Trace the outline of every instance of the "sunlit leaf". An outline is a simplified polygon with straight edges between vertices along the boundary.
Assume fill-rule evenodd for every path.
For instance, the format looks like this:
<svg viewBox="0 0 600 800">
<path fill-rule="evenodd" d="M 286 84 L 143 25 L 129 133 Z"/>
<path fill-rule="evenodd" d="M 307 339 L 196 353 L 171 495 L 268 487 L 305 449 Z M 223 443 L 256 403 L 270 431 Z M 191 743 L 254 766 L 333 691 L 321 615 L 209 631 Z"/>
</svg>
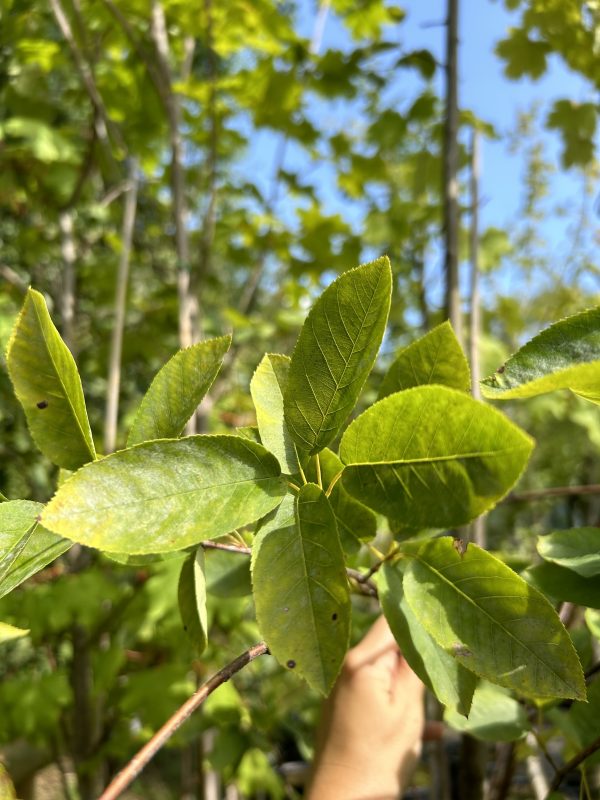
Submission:
<svg viewBox="0 0 600 800">
<path fill-rule="evenodd" d="M 600 528 L 585 527 L 559 531 L 543 536 L 538 537 L 537 548 L 540 555 L 546 560 L 572 570 L 585 578 L 589 578 L 600 574 Z"/>
<path fill-rule="evenodd" d="M 518 480 L 532 449 L 532 440 L 504 416 L 463 393 L 442 386 L 421 386 L 386 397 L 368 409 L 351 424 L 342 437 L 339 456 L 346 465 L 343 475 L 343 484 L 350 493 L 375 510 L 412 527 L 450 527 L 464 524 L 491 508 Z"/>
<path fill-rule="evenodd" d="M 407 599 L 414 613 L 426 629 L 443 648 L 465 666 L 488 680 L 531 697 L 560 697 L 585 699 L 585 682 L 578 658 L 570 638 L 553 608 L 544 596 L 501 562 L 472 543 L 462 555 L 457 552 L 450 536 L 427 542 L 411 552 L 403 583 Z"/>
<path fill-rule="evenodd" d="M 600 404 L 600 307 L 580 313 L 559 321 L 540 333 L 509 358 L 507 362 L 481 384 L 483 395 L 491 399 L 505 400 L 530 397 L 561 389 L 570 389 L 577 394 Z"/>
<path fill-rule="evenodd" d="M 68 469 L 75 469 L 95 458 L 95 451 L 86 410 L 81 382 L 73 356 L 61 338 L 49 315 L 43 295 L 29 288 L 23 307 L 15 324 L 7 350 L 7 367 L 18 399 L 24 409 L 32 436 L 37 446 L 53 463 Z"/>
<path fill-rule="evenodd" d="M 41 570 L 56 558 L 70 548 L 72 542 L 54 535 L 36 522 L 43 509 L 42 504 L 21 500 L 0 503 L 0 597 L 4 596 L 30 577 Z"/>
<path fill-rule="evenodd" d="M 383 398 L 393 393 L 420 385 L 433 384 L 440 384 L 466 392 L 470 390 L 470 371 L 466 358 L 450 324 L 446 321 L 401 351 L 384 378 L 379 391 L 379 397 Z"/>
<path fill-rule="evenodd" d="M 384 332 L 389 311 L 391 292 L 391 270 L 388 258 L 383 258 L 344 273 L 326 289 L 309 312 L 292 355 L 286 391 L 284 397 L 285 420 L 297 445 L 313 454 L 325 447 L 333 440 L 354 407 L 363 385 L 374 363 Z"/>
<path fill-rule="evenodd" d="M 250 389 L 256 412 L 261 441 L 267 449 L 275 455 L 279 462 L 283 473 L 291 475 L 299 473 L 299 460 L 297 447 L 287 428 L 284 418 L 284 409 L 283 394 L 287 382 L 290 362 L 289 357 L 275 354 L 266 354 L 258 366 L 251 380 Z"/>
<path fill-rule="evenodd" d="M 29 629 L 22 629 L 0 621 L 0 644 L 9 641 L 27 636 L 29 633 Z M 2 796 L 0 793 L 0 799 Z"/>
<path fill-rule="evenodd" d="M 198 343 L 176 353 L 162 368 L 157 374 L 142 401 L 135 418 L 127 441 L 128 447 L 148 440 L 178 437 L 212 384 L 222 364 L 223 359 L 231 343 L 230 335 Z"/>
<path fill-rule="evenodd" d="M 253 548 L 252 567 L 253 588 L 258 624 L 271 652 L 283 667 L 295 671 L 315 689 L 324 694 L 330 691 L 340 669 L 348 644 L 350 621 L 349 589 L 333 511 L 323 491 L 315 484 L 305 484 L 296 497 L 286 498 L 274 518 L 259 531 Z"/>
<path fill-rule="evenodd" d="M 402 584 L 402 562 L 393 565 L 385 564 L 378 574 L 379 597 L 384 614 L 403 655 L 412 669 L 444 706 L 456 709 L 457 714 L 468 715 L 474 691 L 477 683 L 477 677 L 443 649 L 424 628 L 415 615 L 405 597 Z"/>
<path fill-rule="evenodd" d="M 279 504 L 286 490 L 277 460 L 260 445 L 237 436 L 217 435 L 148 442 L 110 455 L 81 469 L 60 488 L 42 514 L 42 521 L 50 529 L 73 540 L 102 550 L 126 554 L 167 552 L 184 548 L 206 538 L 213 538 L 259 519 Z"/>
</svg>

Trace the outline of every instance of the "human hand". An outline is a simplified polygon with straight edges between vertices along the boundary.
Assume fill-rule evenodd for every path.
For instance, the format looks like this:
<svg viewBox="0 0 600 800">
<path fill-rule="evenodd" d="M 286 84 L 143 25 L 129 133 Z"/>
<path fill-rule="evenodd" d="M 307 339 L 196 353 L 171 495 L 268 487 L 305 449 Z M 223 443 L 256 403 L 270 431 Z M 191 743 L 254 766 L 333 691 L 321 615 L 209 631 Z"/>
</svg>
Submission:
<svg viewBox="0 0 600 800">
<path fill-rule="evenodd" d="M 326 702 L 319 730 L 313 775 L 307 800 L 396 800 L 407 783 L 419 758 L 424 727 L 423 686 L 402 656 L 384 617 L 380 617 L 358 645 L 348 652 L 334 691 Z"/>
</svg>

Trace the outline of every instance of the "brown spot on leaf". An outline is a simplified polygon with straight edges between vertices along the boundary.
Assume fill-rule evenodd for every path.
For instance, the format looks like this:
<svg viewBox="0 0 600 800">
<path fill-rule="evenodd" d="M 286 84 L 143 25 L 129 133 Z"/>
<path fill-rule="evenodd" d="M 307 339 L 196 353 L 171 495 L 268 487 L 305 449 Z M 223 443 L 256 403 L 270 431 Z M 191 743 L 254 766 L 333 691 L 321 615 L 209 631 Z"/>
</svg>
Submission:
<svg viewBox="0 0 600 800">
<path fill-rule="evenodd" d="M 457 551 L 461 558 L 463 558 L 467 550 L 468 542 L 460 538 L 453 538 L 453 548 Z"/>
<path fill-rule="evenodd" d="M 332 620 L 335 621 L 337 620 L 338 616 L 338 614 L 337 613 L 333 613 L 331 617 Z"/>
<path fill-rule="evenodd" d="M 296 665 L 296 664 L 295 660 L 291 659 L 290 659 L 286 662 L 286 666 L 290 669 L 294 669 Z"/>
<path fill-rule="evenodd" d="M 505 369 L 505 365 L 503 365 L 496 370 L 497 374 L 501 374 L 504 373 Z"/>
<path fill-rule="evenodd" d="M 36 404 L 38 409 L 42 410 L 48 407 L 48 403 L 46 400 L 42 400 Z"/>
<path fill-rule="evenodd" d="M 284 607 L 283 610 L 284 614 L 285 613 L 289 612 L 289 607 Z"/>
</svg>

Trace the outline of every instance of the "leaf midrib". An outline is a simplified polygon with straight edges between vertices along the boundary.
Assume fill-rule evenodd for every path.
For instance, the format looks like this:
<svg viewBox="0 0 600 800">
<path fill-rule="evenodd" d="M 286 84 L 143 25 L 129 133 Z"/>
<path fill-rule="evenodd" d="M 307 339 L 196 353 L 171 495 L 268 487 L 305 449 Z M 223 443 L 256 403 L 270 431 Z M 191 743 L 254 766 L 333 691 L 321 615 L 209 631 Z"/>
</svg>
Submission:
<svg viewBox="0 0 600 800">
<path fill-rule="evenodd" d="M 460 454 L 461 453 L 444 456 L 434 456 L 404 460 L 396 459 L 372 461 L 355 461 L 346 464 L 347 467 L 358 466 L 388 466 L 397 465 L 406 466 L 453 461 L 463 459 L 468 459 L 494 457 L 498 457 L 508 453 L 513 453 L 529 447 L 525 444 L 499 450 L 475 452 Z"/>
</svg>

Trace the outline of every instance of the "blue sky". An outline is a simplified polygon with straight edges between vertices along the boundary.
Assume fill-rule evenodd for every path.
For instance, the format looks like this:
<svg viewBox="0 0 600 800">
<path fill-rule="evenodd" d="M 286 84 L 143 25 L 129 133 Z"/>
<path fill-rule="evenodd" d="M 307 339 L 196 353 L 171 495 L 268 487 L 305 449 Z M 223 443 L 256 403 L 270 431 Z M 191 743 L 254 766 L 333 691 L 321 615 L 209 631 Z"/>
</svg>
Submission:
<svg viewBox="0 0 600 800">
<path fill-rule="evenodd" d="M 577 204 L 581 195 L 581 174 L 563 171 L 560 162 L 561 140 L 555 132 L 544 132 L 543 122 L 553 101 L 561 97 L 577 101 L 590 100 L 591 88 L 580 78 L 567 70 L 558 57 L 551 56 L 547 73 L 538 82 L 527 79 L 512 81 L 504 76 L 502 63 L 494 51 L 497 43 L 519 19 L 519 13 L 506 11 L 502 0 L 461 0 L 459 68 L 459 105 L 493 125 L 501 137 L 497 140 L 484 140 L 482 144 L 481 230 L 489 226 L 513 229 L 518 222 L 520 205 L 523 197 L 525 163 L 523 153 L 510 152 L 507 135 L 515 128 L 519 112 L 530 111 L 534 103 L 539 103 L 539 122 L 547 157 L 555 168 L 549 195 L 544 204 L 547 216 L 540 229 L 552 258 L 559 263 L 571 246 L 569 229 L 573 227 Z M 408 16 L 396 29 L 389 29 L 387 38 L 401 41 L 407 51 L 422 48 L 431 50 L 441 65 L 445 57 L 445 0 L 398 0 Z M 336 188 L 334 171 L 325 164 L 311 167 L 310 178 L 318 183 L 320 198 L 326 210 L 338 213 L 360 225 L 360 207 L 345 200 Z M 267 132 L 255 139 L 247 163 L 253 171 L 258 170 L 267 186 L 272 175 L 274 144 L 272 135 Z M 321 49 L 350 47 L 347 34 L 331 11 L 327 18 Z M 347 105 L 317 101 L 314 111 L 323 123 L 335 129 L 349 109 Z M 301 0 L 300 28 L 303 35 L 310 38 L 315 22 L 317 0 Z M 407 69 L 394 79 L 394 95 L 409 97 L 419 89 L 417 80 Z M 306 158 L 300 149 L 291 145 L 287 147 L 286 167 L 302 171 Z M 496 279 L 495 290 L 510 291 L 513 271 L 509 264 Z M 433 276 L 440 268 L 440 254 L 433 253 L 430 268 Z M 436 78 L 436 88 L 443 97 L 444 77 L 441 69 Z M 555 211 L 559 204 L 570 210 L 562 216 Z M 354 120 L 351 109 L 348 124 L 360 124 L 359 114 Z M 279 203 L 278 213 L 286 214 L 284 201 Z"/>
</svg>

